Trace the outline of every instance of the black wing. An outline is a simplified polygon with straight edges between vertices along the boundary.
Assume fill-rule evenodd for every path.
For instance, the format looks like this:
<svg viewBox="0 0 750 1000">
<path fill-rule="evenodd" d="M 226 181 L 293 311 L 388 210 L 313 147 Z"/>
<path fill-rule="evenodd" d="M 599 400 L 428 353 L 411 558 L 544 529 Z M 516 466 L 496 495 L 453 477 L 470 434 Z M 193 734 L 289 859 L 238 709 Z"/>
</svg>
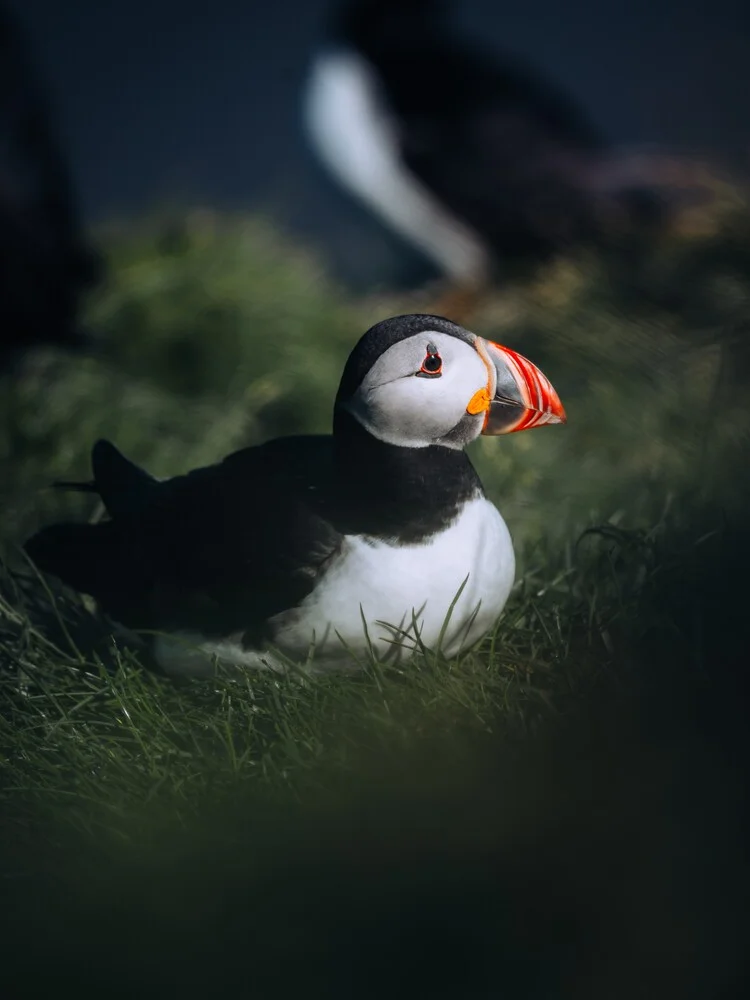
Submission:
<svg viewBox="0 0 750 1000">
<path fill-rule="evenodd" d="M 44 530 L 27 544 L 27 550 L 40 567 L 99 599 L 105 611 L 132 628 L 196 631 L 217 637 L 241 631 L 251 640 L 262 638 L 268 617 L 297 605 L 312 589 L 318 577 L 341 544 L 341 536 L 326 519 L 322 503 L 330 446 L 330 438 L 303 437 L 282 439 L 238 452 L 220 463 L 164 482 L 158 482 L 127 461 L 110 445 L 101 442 L 95 450 L 95 488 L 105 500 L 113 519 L 101 525 L 60 525 Z"/>
</svg>

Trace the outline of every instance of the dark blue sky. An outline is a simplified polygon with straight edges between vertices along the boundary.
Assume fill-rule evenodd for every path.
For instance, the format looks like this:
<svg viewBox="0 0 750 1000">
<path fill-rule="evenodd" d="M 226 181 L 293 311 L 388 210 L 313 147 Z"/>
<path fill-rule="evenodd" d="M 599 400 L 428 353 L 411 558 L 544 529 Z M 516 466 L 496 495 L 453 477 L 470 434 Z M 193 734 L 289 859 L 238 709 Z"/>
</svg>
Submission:
<svg viewBox="0 0 750 1000">
<path fill-rule="evenodd" d="M 299 91 L 308 54 L 330 3 L 326 0 L 10 0 L 28 31 L 36 60 L 54 100 L 82 206 L 91 221 L 165 202 L 268 208 L 297 231 L 314 235 L 335 211 L 342 227 L 363 222 L 319 174 L 299 133 Z M 492 46 L 524 56 L 579 100 L 611 137 L 621 142 L 659 142 L 672 146 L 713 151 L 730 160 L 750 164 L 750 6 L 742 0 L 629 0 L 619 6 L 587 0 L 454 0 L 456 24 Z"/>
</svg>

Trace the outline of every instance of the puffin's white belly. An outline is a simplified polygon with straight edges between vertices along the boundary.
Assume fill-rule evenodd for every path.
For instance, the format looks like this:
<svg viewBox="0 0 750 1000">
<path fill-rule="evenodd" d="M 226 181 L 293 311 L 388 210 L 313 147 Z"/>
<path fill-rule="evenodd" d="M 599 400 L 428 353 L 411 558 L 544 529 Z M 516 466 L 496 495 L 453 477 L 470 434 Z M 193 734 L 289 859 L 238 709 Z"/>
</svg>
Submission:
<svg viewBox="0 0 750 1000">
<path fill-rule="evenodd" d="M 451 657 L 477 640 L 490 629 L 506 601 L 513 582 L 515 564 L 512 544 L 507 527 L 496 508 L 483 497 L 468 502 L 452 526 L 423 545 L 398 546 L 361 537 L 348 537 L 343 551 L 316 588 L 296 610 L 277 617 L 277 646 L 293 657 L 306 656 L 314 632 L 317 657 L 322 652 L 324 660 L 346 658 L 346 646 L 360 652 L 365 642 L 363 620 L 367 622 L 367 632 L 378 657 L 385 658 L 397 650 L 393 641 L 400 638 L 407 650 L 414 645 L 417 631 L 424 645 L 435 650 L 452 603 L 461 590 L 442 640 L 442 652 Z M 326 630 L 321 635 L 321 622 L 326 622 Z"/>
<path fill-rule="evenodd" d="M 366 624 L 370 643 L 379 659 L 393 659 L 414 647 L 416 632 L 425 646 L 451 657 L 470 646 L 490 630 L 507 601 L 514 579 L 515 561 L 509 530 L 496 508 L 484 496 L 470 500 L 450 527 L 423 544 L 401 546 L 351 535 L 313 592 L 297 607 L 271 619 L 275 646 L 292 661 L 306 663 L 316 672 L 353 668 L 352 655 L 367 658 Z M 203 674 L 211 670 L 213 657 L 238 666 L 277 669 L 283 665 L 275 657 L 245 650 L 233 641 L 208 642 L 201 636 L 185 634 L 157 639 L 155 655 L 167 673 Z M 441 644 L 441 632 L 458 590 L 462 590 L 451 613 Z"/>
</svg>

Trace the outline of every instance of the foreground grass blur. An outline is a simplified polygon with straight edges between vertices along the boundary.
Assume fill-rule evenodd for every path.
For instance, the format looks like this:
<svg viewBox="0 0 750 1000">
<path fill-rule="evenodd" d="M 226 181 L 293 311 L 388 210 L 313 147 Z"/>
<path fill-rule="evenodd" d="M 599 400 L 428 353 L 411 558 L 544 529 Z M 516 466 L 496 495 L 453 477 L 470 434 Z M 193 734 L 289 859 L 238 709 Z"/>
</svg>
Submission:
<svg viewBox="0 0 750 1000">
<path fill-rule="evenodd" d="M 158 924 L 160 954 L 145 934 L 124 975 L 131 996 L 150 962 L 168 982 L 191 979 L 203 958 L 184 956 L 182 941 L 208 940 L 212 988 L 220 989 L 242 960 L 218 961 L 219 931 L 207 933 L 197 913 L 207 910 L 238 949 L 249 934 L 257 985 L 278 980 L 285 953 L 268 928 L 286 926 L 304 963 L 311 995 L 351 995 L 341 955 L 328 952 L 342 930 L 340 908 L 351 914 L 358 955 L 381 906 L 414 941 L 409 959 L 384 944 L 390 962 L 414 962 L 420 947 L 442 948 L 453 957 L 441 971 L 415 966 L 409 994 L 494 995 L 487 982 L 530 996 L 644 996 L 644 972 L 657 934 L 666 995 L 715 996 L 716 963 L 732 978 L 739 843 L 732 806 L 745 745 L 742 623 L 750 409 L 743 397 L 750 326 L 750 215 L 739 203 L 712 233 L 666 240 L 638 262 L 562 261 L 529 286 L 508 288 L 484 305 L 472 328 L 524 352 L 550 375 L 569 413 L 568 427 L 479 442 L 473 455 L 515 538 L 520 558 L 519 583 L 497 629 L 476 652 L 449 664 L 427 653 L 402 671 L 371 665 L 356 678 L 248 678 L 179 684 L 151 675 L 83 600 L 62 591 L 48 592 L 18 557 L 16 544 L 41 522 L 97 515 L 91 501 L 46 490 L 51 479 L 87 478 L 90 444 L 103 435 L 159 476 L 174 474 L 275 434 L 326 431 L 342 363 L 359 334 L 382 316 L 422 309 L 426 298 L 347 300 L 315 263 L 260 222 L 195 214 L 171 226 L 158 222 L 107 234 L 111 277 L 89 310 L 98 348 L 91 357 L 35 356 L 3 396 L 1 491 L 6 569 L 0 590 L 0 730 L 5 862 L 16 902 L 55 960 L 83 987 L 109 975 L 105 957 L 79 969 L 63 911 L 71 901 L 95 951 L 145 921 Z M 45 866 L 56 867 L 54 905 L 41 915 L 30 901 Z M 520 980 L 503 961 L 545 959 Z M 83 856 L 65 830 L 97 837 Z M 99 925 L 103 905 L 117 895 L 121 913 Z M 308 894 L 317 901 L 312 923 L 300 916 Z M 358 888 L 357 904 L 340 896 L 346 882 Z M 728 882 L 719 907 L 715 879 Z M 324 978 L 335 965 L 343 984 Z M 616 960 L 627 951 L 632 975 Z M 705 870 L 706 851 L 721 862 Z"/>
</svg>

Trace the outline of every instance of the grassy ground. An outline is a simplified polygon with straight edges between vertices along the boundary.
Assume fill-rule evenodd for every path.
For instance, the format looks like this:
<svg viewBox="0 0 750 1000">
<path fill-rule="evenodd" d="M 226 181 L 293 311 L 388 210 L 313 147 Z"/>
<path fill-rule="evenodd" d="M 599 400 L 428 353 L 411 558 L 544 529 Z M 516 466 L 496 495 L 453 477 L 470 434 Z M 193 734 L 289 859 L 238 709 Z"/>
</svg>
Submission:
<svg viewBox="0 0 750 1000">
<path fill-rule="evenodd" d="M 383 994 L 490 996 L 512 987 L 516 996 L 727 996 L 738 966 L 741 817 L 737 803 L 744 772 L 744 591 L 750 410 L 744 397 L 750 328 L 750 214 L 740 200 L 716 211 L 710 229 L 665 240 L 637 262 L 562 261 L 529 286 L 508 288 L 483 305 L 472 327 L 525 353 L 551 377 L 568 411 L 568 426 L 478 443 L 473 455 L 516 540 L 521 565 L 517 587 L 495 633 L 476 652 L 450 664 L 427 654 L 402 671 L 370 665 L 360 677 L 171 683 L 147 673 L 87 604 L 28 575 L 16 545 L 38 525 L 64 515 L 92 516 L 92 503 L 46 490 L 51 479 L 87 477 L 90 444 L 103 435 L 158 475 L 176 473 L 277 433 L 328 430 L 331 403 L 346 354 L 361 331 L 383 316 L 428 307 L 429 295 L 349 301 L 314 262 L 259 221 L 199 215 L 106 233 L 110 278 L 89 309 L 97 351 L 83 358 L 34 357 L 4 390 L 0 450 L 5 565 L 0 612 L 3 880 L 14 916 L 9 942 L 41 942 L 47 963 L 81 990 L 116 986 L 123 994 L 197 983 L 208 968 L 210 988 L 222 995 L 242 977 L 259 995 L 303 988 L 312 996 Z"/>
</svg>

